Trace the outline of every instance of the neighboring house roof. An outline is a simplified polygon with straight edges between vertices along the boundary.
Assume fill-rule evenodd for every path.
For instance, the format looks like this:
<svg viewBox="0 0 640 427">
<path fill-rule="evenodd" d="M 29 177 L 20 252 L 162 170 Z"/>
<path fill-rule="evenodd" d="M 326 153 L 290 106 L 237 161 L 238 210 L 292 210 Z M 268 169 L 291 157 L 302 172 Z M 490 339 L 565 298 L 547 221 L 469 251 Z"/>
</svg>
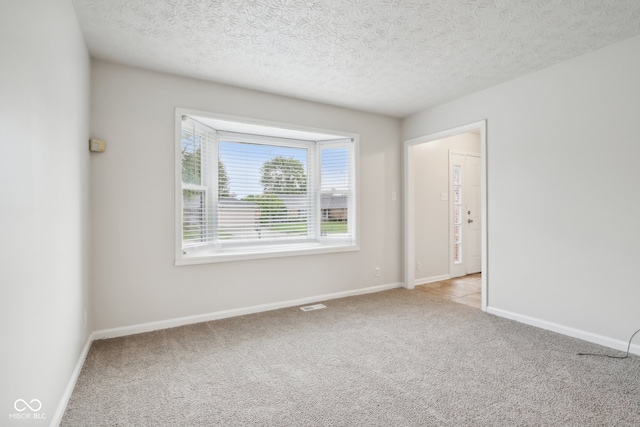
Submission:
<svg viewBox="0 0 640 427">
<path fill-rule="evenodd" d="M 342 195 L 322 194 L 321 197 L 321 209 L 325 210 L 326 209 L 348 209 L 348 195 Z"/>
<path fill-rule="evenodd" d="M 235 198 L 220 198 L 218 202 L 221 208 L 248 208 L 259 209 L 259 205 L 252 202 L 239 200 Z"/>
<path fill-rule="evenodd" d="M 321 209 L 348 209 L 348 195 L 343 195 L 321 194 Z M 305 195 L 277 195 L 283 202 L 288 211 L 296 211 L 302 208 L 306 204 L 307 196 Z"/>
<path fill-rule="evenodd" d="M 278 194 L 277 197 L 282 200 L 284 204 L 287 211 L 297 211 L 305 207 L 307 203 L 307 195 L 296 195 L 282 194 Z"/>
<path fill-rule="evenodd" d="M 321 197 L 321 209 L 348 209 L 348 195 L 341 195 L 323 194 Z M 283 202 L 288 211 L 296 211 L 305 206 L 307 195 L 277 195 Z M 245 201 L 234 198 L 219 198 L 219 206 L 222 208 L 248 208 L 259 209 L 259 205 L 253 202 Z M 196 207 L 200 205 L 200 200 L 185 200 L 185 207 Z"/>
</svg>

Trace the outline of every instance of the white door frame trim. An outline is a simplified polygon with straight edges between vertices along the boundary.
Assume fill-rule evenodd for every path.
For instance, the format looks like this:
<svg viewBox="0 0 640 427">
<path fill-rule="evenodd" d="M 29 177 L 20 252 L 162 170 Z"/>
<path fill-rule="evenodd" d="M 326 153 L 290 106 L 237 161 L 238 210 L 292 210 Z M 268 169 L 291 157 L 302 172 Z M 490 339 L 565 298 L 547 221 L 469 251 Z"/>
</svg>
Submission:
<svg viewBox="0 0 640 427">
<path fill-rule="evenodd" d="M 482 262 L 482 310 L 486 312 L 488 299 L 488 283 L 489 273 L 488 269 L 487 202 L 487 119 L 480 121 L 430 134 L 404 141 L 403 154 L 403 178 L 404 214 L 404 288 L 413 289 L 415 280 L 415 217 L 414 172 L 411 164 L 413 148 L 418 145 L 472 131 L 479 131 L 481 143 L 480 151 L 481 163 L 481 236 L 482 242 L 481 246 Z"/>
</svg>

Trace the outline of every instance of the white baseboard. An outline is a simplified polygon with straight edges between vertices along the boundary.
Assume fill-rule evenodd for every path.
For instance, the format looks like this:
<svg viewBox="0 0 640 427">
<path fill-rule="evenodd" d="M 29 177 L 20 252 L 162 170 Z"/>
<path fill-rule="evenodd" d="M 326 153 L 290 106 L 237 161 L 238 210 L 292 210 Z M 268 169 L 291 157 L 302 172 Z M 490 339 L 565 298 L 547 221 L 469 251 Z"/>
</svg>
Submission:
<svg viewBox="0 0 640 427">
<path fill-rule="evenodd" d="M 452 277 L 448 274 L 443 275 L 435 276 L 425 278 L 415 279 L 414 282 L 414 286 L 417 286 L 435 282 L 449 279 Z"/>
<path fill-rule="evenodd" d="M 92 343 L 94 339 L 93 334 L 90 334 L 78 359 L 75 367 L 69 380 L 55 414 L 51 421 L 50 426 L 57 426 L 60 424 L 68 403 L 76 384 Z"/>
<path fill-rule="evenodd" d="M 601 345 L 617 350 L 626 352 L 629 341 L 624 341 L 604 336 L 543 320 L 523 315 L 492 307 L 487 307 L 487 312 L 494 315 L 516 321 L 543 329 L 580 339 L 593 343 Z M 640 344 L 632 344 L 630 348 L 630 353 L 640 355 Z M 630 335 L 635 331 L 630 331 Z"/>
<path fill-rule="evenodd" d="M 383 291 L 402 287 L 403 283 L 394 283 L 392 284 L 382 285 L 347 291 L 321 295 L 292 300 L 222 311 L 159 321 L 96 331 L 92 334 L 94 340 L 101 339 L 119 337 L 158 330 L 176 327 L 191 324 L 268 311 L 334 299 Z"/>
</svg>

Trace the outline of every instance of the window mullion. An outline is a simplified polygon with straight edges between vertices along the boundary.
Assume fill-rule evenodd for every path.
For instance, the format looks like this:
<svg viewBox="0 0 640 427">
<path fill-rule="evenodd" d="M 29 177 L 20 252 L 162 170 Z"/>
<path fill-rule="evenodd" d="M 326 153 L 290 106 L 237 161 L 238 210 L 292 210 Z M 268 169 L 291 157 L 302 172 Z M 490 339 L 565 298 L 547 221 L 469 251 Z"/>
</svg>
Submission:
<svg viewBox="0 0 640 427">
<path fill-rule="evenodd" d="M 219 244 L 219 238 L 218 222 L 219 196 L 218 154 L 218 140 L 217 133 L 213 130 L 207 132 L 208 154 L 206 157 L 207 168 L 202 178 L 206 180 L 205 184 L 208 188 L 207 219 L 207 223 L 210 228 L 210 236 L 213 244 Z"/>
<path fill-rule="evenodd" d="M 315 240 L 317 240 L 321 233 L 321 218 L 322 214 L 321 210 L 320 187 L 321 172 L 320 157 L 320 149 L 319 144 L 315 143 L 309 151 L 310 158 L 309 161 L 309 174 L 311 178 L 309 185 L 310 206 L 309 221 L 309 231 L 308 238 Z"/>
</svg>

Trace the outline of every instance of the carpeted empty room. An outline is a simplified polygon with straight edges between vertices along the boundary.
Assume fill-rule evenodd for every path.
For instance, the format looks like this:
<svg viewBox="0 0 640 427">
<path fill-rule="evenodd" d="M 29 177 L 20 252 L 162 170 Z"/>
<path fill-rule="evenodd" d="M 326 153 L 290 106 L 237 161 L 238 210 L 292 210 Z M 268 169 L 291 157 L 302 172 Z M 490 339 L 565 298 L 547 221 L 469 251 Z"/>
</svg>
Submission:
<svg viewBox="0 0 640 427">
<path fill-rule="evenodd" d="M 414 290 L 397 289 L 373 294 L 326 301 L 326 309 L 304 312 L 296 307 L 94 342 L 61 423 L 65 426 L 474 426 L 637 426 L 640 422 L 640 357 L 632 355 L 625 359 L 577 355 L 581 352 L 618 354 L 613 350 L 488 314 L 476 309 Z"/>
</svg>

